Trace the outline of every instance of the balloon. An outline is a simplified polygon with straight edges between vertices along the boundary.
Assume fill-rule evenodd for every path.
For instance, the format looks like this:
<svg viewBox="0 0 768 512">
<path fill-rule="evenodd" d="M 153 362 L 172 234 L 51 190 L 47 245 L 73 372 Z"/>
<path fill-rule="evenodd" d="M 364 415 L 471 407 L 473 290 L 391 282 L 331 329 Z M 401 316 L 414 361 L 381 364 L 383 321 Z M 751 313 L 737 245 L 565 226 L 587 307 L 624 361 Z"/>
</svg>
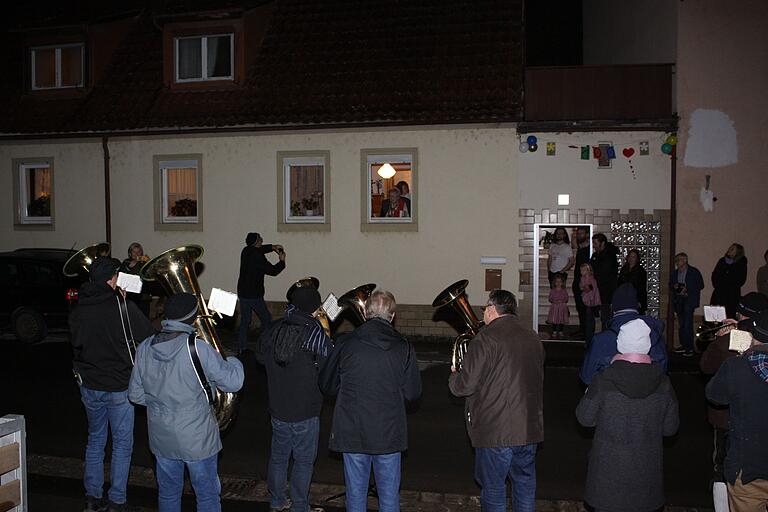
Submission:
<svg viewBox="0 0 768 512">
<path fill-rule="evenodd" d="M 521 153 L 525 153 L 529 151 L 529 143 L 522 141 L 519 146 L 519 150 Z"/>
<path fill-rule="evenodd" d="M 529 151 L 532 152 L 536 152 L 538 148 L 538 146 L 535 142 L 534 144 L 529 144 Z"/>
<path fill-rule="evenodd" d="M 668 155 L 672 153 L 672 149 L 673 147 L 672 145 L 668 143 L 664 143 L 661 147 L 661 149 L 664 154 L 668 154 Z"/>
<path fill-rule="evenodd" d="M 530 145 L 528 146 L 536 145 L 537 143 L 537 137 L 533 135 L 529 135 L 527 138 L 527 143 Z"/>
<path fill-rule="evenodd" d="M 669 135 L 666 140 L 666 143 L 672 146 L 676 145 L 678 141 L 677 136 L 673 134 L 671 135 Z"/>
</svg>

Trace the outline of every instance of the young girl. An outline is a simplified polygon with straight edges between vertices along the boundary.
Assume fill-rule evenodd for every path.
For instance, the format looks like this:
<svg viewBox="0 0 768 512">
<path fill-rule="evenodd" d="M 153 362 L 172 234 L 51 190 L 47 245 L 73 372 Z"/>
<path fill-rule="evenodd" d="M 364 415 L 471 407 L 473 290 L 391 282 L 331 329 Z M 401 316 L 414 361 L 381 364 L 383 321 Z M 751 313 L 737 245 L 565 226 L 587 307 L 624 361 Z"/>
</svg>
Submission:
<svg viewBox="0 0 768 512">
<path fill-rule="evenodd" d="M 550 308 L 548 316 L 547 322 L 553 326 L 552 335 L 552 339 L 564 339 L 563 327 L 568 321 L 569 316 L 568 301 L 568 293 L 565 288 L 563 276 L 558 273 L 553 280 L 553 286 L 549 295 Z"/>
<path fill-rule="evenodd" d="M 598 286 L 593 274 L 593 269 L 589 263 L 585 263 L 580 266 L 581 275 L 579 283 L 579 288 L 581 291 L 581 296 L 584 303 L 590 310 L 594 316 L 599 316 L 599 308 L 601 304 L 601 300 Z"/>
</svg>

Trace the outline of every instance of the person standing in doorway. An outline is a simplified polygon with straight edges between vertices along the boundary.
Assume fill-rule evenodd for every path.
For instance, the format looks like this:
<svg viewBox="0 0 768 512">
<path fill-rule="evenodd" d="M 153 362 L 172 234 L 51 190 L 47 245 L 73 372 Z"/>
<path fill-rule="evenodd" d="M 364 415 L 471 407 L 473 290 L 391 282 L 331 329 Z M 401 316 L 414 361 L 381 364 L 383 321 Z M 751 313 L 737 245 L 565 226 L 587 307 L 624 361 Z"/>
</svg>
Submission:
<svg viewBox="0 0 768 512">
<path fill-rule="evenodd" d="M 747 276 L 747 259 L 742 245 L 733 243 L 728 249 L 725 255 L 720 258 L 710 277 L 714 288 L 710 300 L 710 305 L 720 305 L 725 307 L 727 318 L 733 318 L 736 313 L 741 293 L 741 287 L 745 284 Z"/>
<path fill-rule="evenodd" d="M 586 315 L 591 314 L 588 307 L 584 303 L 580 285 L 581 269 L 584 264 L 588 264 L 590 260 L 590 253 L 589 230 L 585 225 L 574 229 L 573 251 L 575 255 L 574 272 L 574 277 L 572 287 L 575 302 L 579 320 L 579 330 L 577 339 L 585 339 L 588 343 L 590 338 L 586 338 L 586 333 L 587 321 L 591 319 Z M 594 316 L 591 320 L 594 327 Z"/>
<path fill-rule="evenodd" d="M 612 316 L 610 306 L 613 294 L 617 286 L 618 274 L 618 251 L 614 244 L 608 241 L 605 235 L 601 233 L 596 233 L 592 238 L 593 253 L 591 259 L 591 263 L 598 286 L 602 303 L 600 310 L 601 323 L 603 330 L 607 328 Z"/>
<path fill-rule="evenodd" d="M 241 355 L 247 348 L 248 335 L 253 311 L 255 311 L 261 323 L 261 332 L 265 332 L 270 327 L 271 321 L 271 315 L 264 300 L 265 289 L 264 282 L 265 275 L 276 276 L 285 269 L 285 252 L 282 245 L 264 244 L 261 235 L 255 232 L 250 232 L 246 237 L 246 245 L 241 252 L 239 276 L 237 290 L 241 311 L 241 316 L 238 341 L 238 351 Z M 272 264 L 267 259 L 265 255 L 272 252 L 278 253 L 279 262 Z"/>
<path fill-rule="evenodd" d="M 550 288 L 554 288 L 554 280 L 557 275 L 561 276 L 563 280 L 563 286 L 565 287 L 567 283 L 567 273 L 574 265 L 575 259 L 567 232 L 564 227 L 557 227 L 553 235 L 554 241 L 549 245 L 547 264 Z"/>
<path fill-rule="evenodd" d="M 690 357 L 694 355 L 694 338 L 693 319 L 694 311 L 700 306 L 700 294 L 704 286 L 703 277 L 698 269 L 688 264 L 688 255 L 682 252 L 675 255 L 675 262 L 676 268 L 670 276 L 670 288 L 673 299 L 673 305 L 678 323 L 678 336 L 681 346 L 675 349 L 675 353 Z"/>
</svg>

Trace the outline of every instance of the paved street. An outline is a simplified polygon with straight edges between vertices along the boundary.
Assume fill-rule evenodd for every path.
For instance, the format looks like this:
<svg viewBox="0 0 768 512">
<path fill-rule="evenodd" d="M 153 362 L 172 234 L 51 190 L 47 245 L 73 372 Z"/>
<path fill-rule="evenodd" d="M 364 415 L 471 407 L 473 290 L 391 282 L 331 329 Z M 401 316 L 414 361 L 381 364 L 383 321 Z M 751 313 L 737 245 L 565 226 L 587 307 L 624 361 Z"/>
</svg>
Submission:
<svg viewBox="0 0 768 512">
<path fill-rule="evenodd" d="M 31 347 L 6 339 L 0 345 L 0 366 L 5 392 L 0 399 L 0 414 L 15 413 L 26 415 L 29 454 L 54 458 L 44 460 L 81 461 L 86 439 L 86 421 L 76 386 L 71 377 L 71 355 L 68 343 L 59 337 Z M 446 385 L 448 370 L 445 360 L 445 346 L 418 344 L 425 394 L 409 415 L 410 449 L 404 458 L 402 490 L 476 496 L 479 491 L 473 480 L 473 454 L 464 430 L 461 401 L 450 396 Z M 577 424 L 573 411 L 583 391 L 577 378 L 575 364 L 579 360 L 581 347 L 562 344 L 547 345 L 548 363 L 545 375 L 545 441 L 541 446 L 538 458 L 538 499 L 581 502 L 591 433 Z M 705 418 L 704 381 L 690 361 L 674 360 L 672 378 L 681 406 L 681 428 L 679 434 L 665 442 L 665 479 L 668 504 L 683 507 L 710 507 L 708 488 L 711 435 Z M 265 480 L 270 435 L 265 388 L 265 375 L 251 354 L 245 358 L 246 381 L 236 422 L 225 437 L 220 469 L 221 474 L 256 481 Z M 327 403 L 322 416 L 320 449 L 314 480 L 320 484 L 343 485 L 342 463 L 339 455 L 326 451 L 333 404 Z M 153 466 L 147 446 L 146 415 L 140 407 L 136 416 L 134 464 L 139 469 Z M 53 476 L 33 475 L 31 489 L 34 494 L 37 485 L 43 494 L 72 485 L 53 486 Z M 144 487 L 136 496 L 149 492 Z"/>
</svg>

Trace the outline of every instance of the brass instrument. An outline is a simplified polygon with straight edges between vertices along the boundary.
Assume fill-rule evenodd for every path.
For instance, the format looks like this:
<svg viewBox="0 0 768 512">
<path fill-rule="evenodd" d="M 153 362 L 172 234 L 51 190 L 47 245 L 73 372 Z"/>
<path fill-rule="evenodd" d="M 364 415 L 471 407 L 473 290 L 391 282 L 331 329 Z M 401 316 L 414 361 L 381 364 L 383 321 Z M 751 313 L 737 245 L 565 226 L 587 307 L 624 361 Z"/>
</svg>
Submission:
<svg viewBox="0 0 768 512">
<path fill-rule="evenodd" d="M 354 312 L 357 319 L 361 324 L 366 321 L 365 314 L 365 304 L 368 299 L 376 288 L 376 284 L 369 283 L 357 287 L 349 291 L 340 297 L 337 301 L 340 307 L 350 309 Z"/>
<path fill-rule="evenodd" d="M 197 296 L 199 314 L 194 324 L 197 331 L 197 336 L 205 341 L 226 359 L 222 344 L 215 328 L 215 323 L 203 298 L 193 264 L 202 256 L 204 251 L 202 247 L 197 245 L 189 245 L 168 250 L 157 256 L 144 265 L 140 272 L 141 278 L 148 281 L 159 281 L 163 288 L 169 295 L 181 293 L 189 293 Z M 237 394 L 215 389 L 215 396 L 213 408 L 220 430 L 224 431 L 230 425 L 237 406 Z"/>
<path fill-rule="evenodd" d="M 468 348 L 468 344 L 478 333 L 483 324 L 482 322 L 478 320 L 468 301 L 465 290 L 466 286 L 469 284 L 469 280 L 461 280 L 444 289 L 433 301 L 432 306 L 438 308 L 449 305 L 455 309 L 459 314 L 467 329 L 456 338 L 453 345 L 451 362 L 453 367 L 460 371 L 462 367 L 462 362 Z"/>
<path fill-rule="evenodd" d="M 110 244 L 106 242 L 102 242 L 88 246 L 82 249 L 68 259 L 63 268 L 63 274 L 68 277 L 74 277 L 87 275 L 93 262 L 98 258 L 110 255 Z"/>
<path fill-rule="evenodd" d="M 703 324 L 698 327 L 694 337 L 703 341 L 711 341 L 719 335 L 717 334 L 720 330 L 727 329 L 724 334 L 734 329 L 738 329 L 740 322 L 732 322 L 725 321 L 707 326 Z"/>
<path fill-rule="evenodd" d="M 309 276 L 298 280 L 289 288 L 286 294 L 286 298 L 290 304 L 291 303 L 293 293 L 299 288 L 311 287 L 319 291 L 319 279 L 313 276 Z M 331 337 L 330 322 L 326 312 L 321 304 L 311 315 L 319 321 L 326 335 Z"/>
</svg>

